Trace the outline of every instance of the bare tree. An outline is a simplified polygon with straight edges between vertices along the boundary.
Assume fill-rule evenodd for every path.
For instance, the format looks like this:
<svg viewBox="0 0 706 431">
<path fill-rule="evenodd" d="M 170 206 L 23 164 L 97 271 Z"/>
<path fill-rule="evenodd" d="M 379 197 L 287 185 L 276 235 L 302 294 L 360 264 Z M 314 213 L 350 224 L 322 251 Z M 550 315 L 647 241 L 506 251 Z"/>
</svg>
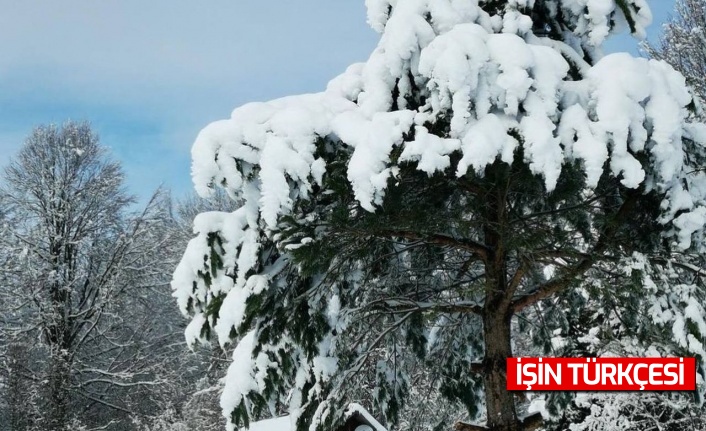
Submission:
<svg viewBox="0 0 706 431">
<path fill-rule="evenodd" d="M 180 365 L 173 352 L 181 351 L 181 323 L 172 305 L 166 311 L 168 288 L 169 260 L 162 258 L 169 246 L 169 203 L 166 194 L 156 192 L 140 213 L 130 213 L 136 200 L 124 190 L 124 175 L 118 163 L 111 160 L 88 124 L 69 122 L 62 127 L 42 126 L 32 132 L 18 155 L 5 170 L 0 196 L 4 215 L 0 243 L 5 260 L 0 288 L 4 345 L 10 345 L 10 340 L 40 339 L 41 346 L 32 350 L 38 364 L 43 364 L 42 416 L 40 426 L 49 430 L 64 430 L 72 419 L 84 417 L 95 426 L 115 422 L 115 411 L 129 416 L 149 407 L 172 391 L 165 388 Z"/>
<path fill-rule="evenodd" d="M 181 351 L 174 354 L 181 362 L 178 390 L 181 396 L 176 397 L 172 396 L 152 417 L 147 418 L 137 417 L 132 420 L 136 431 L 217 431 L 225 428 L 225 421 L 219 403 L 222 385 L 232 348 L 224 348 L 214 343 L 209 345 L 192 345 L 190 350 L 183 346 Z M 170 226 L 170 237 L 173 248 L 164 253 L 164 259 L 170 261 L 175 267 L 181 251 L 193 236 L 193 220 L 199 213 L 211 211 L 234 211 L 240 206 L 223 192 L 217 191 L 210 199 L 203 199 L 193 192 L 175 201 Z M 167 312 L 163 311 L 164 316 L 176 312 L 176 307 Z M 179 333 L 179 339 L 183 340 L 183 335 Z M 185 322 L 182 316 L 179 321 Z"/>
<path fill-rule="evenodd" d="M 670 65 L 683 74 L 689 84 L 702 103 L 706 100 L 706 47 L 706 0 L 677 0 L 675 14 L 663 27 L 663 33 L 658 43 L 653 45 L 645 44 L 644 47 L 650 56 L 667 61 Z"/>
</svg>

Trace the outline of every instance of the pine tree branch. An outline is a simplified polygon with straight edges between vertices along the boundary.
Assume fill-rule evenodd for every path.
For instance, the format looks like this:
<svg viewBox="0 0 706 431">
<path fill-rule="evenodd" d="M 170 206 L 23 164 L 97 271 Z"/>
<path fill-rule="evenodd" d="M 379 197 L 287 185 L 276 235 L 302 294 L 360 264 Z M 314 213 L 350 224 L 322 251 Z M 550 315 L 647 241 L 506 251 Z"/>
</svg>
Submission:
<svg viewBox="0 0 706 431">
<path fill-rule="evenodd" d="M 459 239 L 440 234 L 434 234 L 426 235 L 416 232 L 400 230 L 379 230 L 371 233 L 376 236 L 380 235 L 386 237 L 397 237 L 417 241 L 422 241 L 431 244 L 446 246 L 458 249 L 470 251 L 477 255 L 482 261 L 487 261 L 489 249 L 484 245 L 469 239 Z"/>
<path fill-rule="evenodd" d="M 454 427 L 453 427 L 455 431 L 490 431 L 489 428 L 482 426 L 470 424 L 463 422 L 459 421 L 454 424 Z"/>
<path fill-rule="evenodd" d="M 672 260 L 662 257 L 652 257 L 648 259 L 653 263 L 664 264 L 669 264 L 691 272 L 698 276 L 706 276 L 706 269 L 684 262 L 680 262 Z"/>
<path fill-rule="evenodd" d="M 605 250 L 615 235 L 620 226 L 635 205 L 641 193 L 641 189 L 630 191 L 629 195 L 618 210 L 613 218 L 608 222 L 596 243 L 590 252 L 572 267 L 562 274 L 543 284 L 538 287 L 532 292 L 515 300 L 510 307 L 517 313 L 526 307 L 566 289 L 574 282 L 576 278 L 584 274 L 599 260 L 598 256 Z"/>
<path fill-rule="evenodd" d="M 511 307 L 515 312 L 519 312 L 526 307 L 555 294 L 567 288 L 576 278 L 584 273 L 594 265 L 594 257 L 589 257 L 582 260 L 559 277 L 553 279 L 548 282 L 541 285 L 531 293 L 521 297 L 513 302 Z"/>
<path fill-rule="evenodd" d="M 462 301 L 455 303 L 447 303 L 419 302 L 403 298 L 395 299 L 387 298 L 389 299 L 377 300 L 372 302 L 367 306 L 378 307 L 384 307 L 396 313 L 421 312 L 459 313 L 464 314 L 472 313 L 473 314 L 481 315 L 483 311 L 483 307 L 475 302 L 466 301 Z"/>
<path fill-rule="evenodd" d="M 525 276 L 529 270 L 529 264 L 525 258 L 522 258 L 519 266 L 512 277 L 508 286 L 507 293 L 507 298 L 511 299 L 514 295 Z"/>
<path fill-rule="evenodd" d="M 533 260 L 538 258 L 563 259 L 568 261 L 570 259 L 581 259 L 590 257 L 589 253 L 585 253 L 574 250 L 569 250 L 558 249 L 554 250 L 540 250 L 530 251 L 529 253 L 533 259 Z"/>
<path fill-rule="evenodd" d="M 76 392 L 82 396 L 88 399 L 97 403 L 113 409 L 127 413 L 135 416 L 136 412 L 112 403 L 101 398 L 105 395 L 101 395 L 95 396 L 87 392 L 81 391 Z"/>
</svg>

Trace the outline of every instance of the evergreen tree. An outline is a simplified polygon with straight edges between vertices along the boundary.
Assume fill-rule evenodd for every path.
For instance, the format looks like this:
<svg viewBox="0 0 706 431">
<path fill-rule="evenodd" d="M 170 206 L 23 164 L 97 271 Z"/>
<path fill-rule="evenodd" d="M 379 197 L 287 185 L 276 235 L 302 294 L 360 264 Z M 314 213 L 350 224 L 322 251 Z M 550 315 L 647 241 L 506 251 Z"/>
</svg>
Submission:
<svg viewBox="0 0 706 431">
<path fill-rule="evenodd" d="M 243 205 L 234 212 L 205 212 L 195 219 L 196 236 L 190 243 L 171 283 L 181 309 L 193 317 L 186 334 L 190 341 L 213 336 L 223 345 L 237 343 L 220 402 L 231 428 L 283 407 L 297 420 L 298 429 L 327 428 L 341 422 L 348 402 L 363 399 L 386 424 L 398 424 L 403 406 L 419 394 L 419 380 L 440 396 L 465 406 L 469 418 L 486 422 L 484 427 L 459 423 L 458 428 L 505 431 L 536 428 L 542 423 L 537 414 L 522 418 L 526 405 L 505 389 L 505 359 L 530 352 L 561 355 L 704 355 L 703 227 L 706 221 L 706 178 L 703 172 L 705 127 L 686 121 L 693 104 L 682 76 L 664 62 L 601 53 L 601 44 L 610 33 L 626 29 L 640 37 L 651 18 L 643 0 L 367 0 L 369 23 L 382 37 L 367 62 L 351 66 L 321 93 L 246 105 L 202 131 L 194 146 L 193 175 L 197 191 L 205 196 L 220 186 Z M 558 416 L 571 400 L 568 393 L 546 398 L 546 414 Z"/>
</svg>

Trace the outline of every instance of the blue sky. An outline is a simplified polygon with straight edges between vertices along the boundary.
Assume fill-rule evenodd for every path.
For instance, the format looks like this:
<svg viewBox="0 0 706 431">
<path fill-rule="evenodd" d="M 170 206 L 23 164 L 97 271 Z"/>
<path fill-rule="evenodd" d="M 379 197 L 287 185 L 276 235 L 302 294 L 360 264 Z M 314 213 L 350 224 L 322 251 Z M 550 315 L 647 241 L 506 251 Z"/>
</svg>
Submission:
<svg viewBox="0 0 706 431">
<path fill-rule="evenodd" d="M 206 3 L 168 0 L 63 0 L 55 3 L 44 0 L 0 0 L 0 111 L 0 166 L 7 163 L 35 124 L 61 123 L 67 119 L 90 121 L 104 143 L 125 166 L 130 191 L 145 196 L 162 183 L 180 194 L 190 189 L 190 147 L 199 130 L 212 121 L 228 117 L 233 108 L 248 102 L 319 90 L 351 63 L 365 60 L 379 38 L 365 23 L 364 0 L 210 0 Z M 651 0 L 654 22 L 647 37 L 655 39 L 673 7 L 673 0 Z M 610 42 L 607 50 L 637 52 L 637 41 L 623 35 Z"/>
</svg>

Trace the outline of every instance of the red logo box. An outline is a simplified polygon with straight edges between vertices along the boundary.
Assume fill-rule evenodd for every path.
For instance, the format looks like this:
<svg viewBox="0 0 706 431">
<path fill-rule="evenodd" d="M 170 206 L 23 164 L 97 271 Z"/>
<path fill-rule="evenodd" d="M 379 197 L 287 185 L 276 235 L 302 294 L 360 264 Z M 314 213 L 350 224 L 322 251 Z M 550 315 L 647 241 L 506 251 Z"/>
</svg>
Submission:
<svg viewBox="0 0 706 431">
<path fill-rule="evenodd" d="M 696 358 L 508 358 L 506 361 L 507 389 L 521 391 L 693 391 L 696 387 Z"/>
</svg>

